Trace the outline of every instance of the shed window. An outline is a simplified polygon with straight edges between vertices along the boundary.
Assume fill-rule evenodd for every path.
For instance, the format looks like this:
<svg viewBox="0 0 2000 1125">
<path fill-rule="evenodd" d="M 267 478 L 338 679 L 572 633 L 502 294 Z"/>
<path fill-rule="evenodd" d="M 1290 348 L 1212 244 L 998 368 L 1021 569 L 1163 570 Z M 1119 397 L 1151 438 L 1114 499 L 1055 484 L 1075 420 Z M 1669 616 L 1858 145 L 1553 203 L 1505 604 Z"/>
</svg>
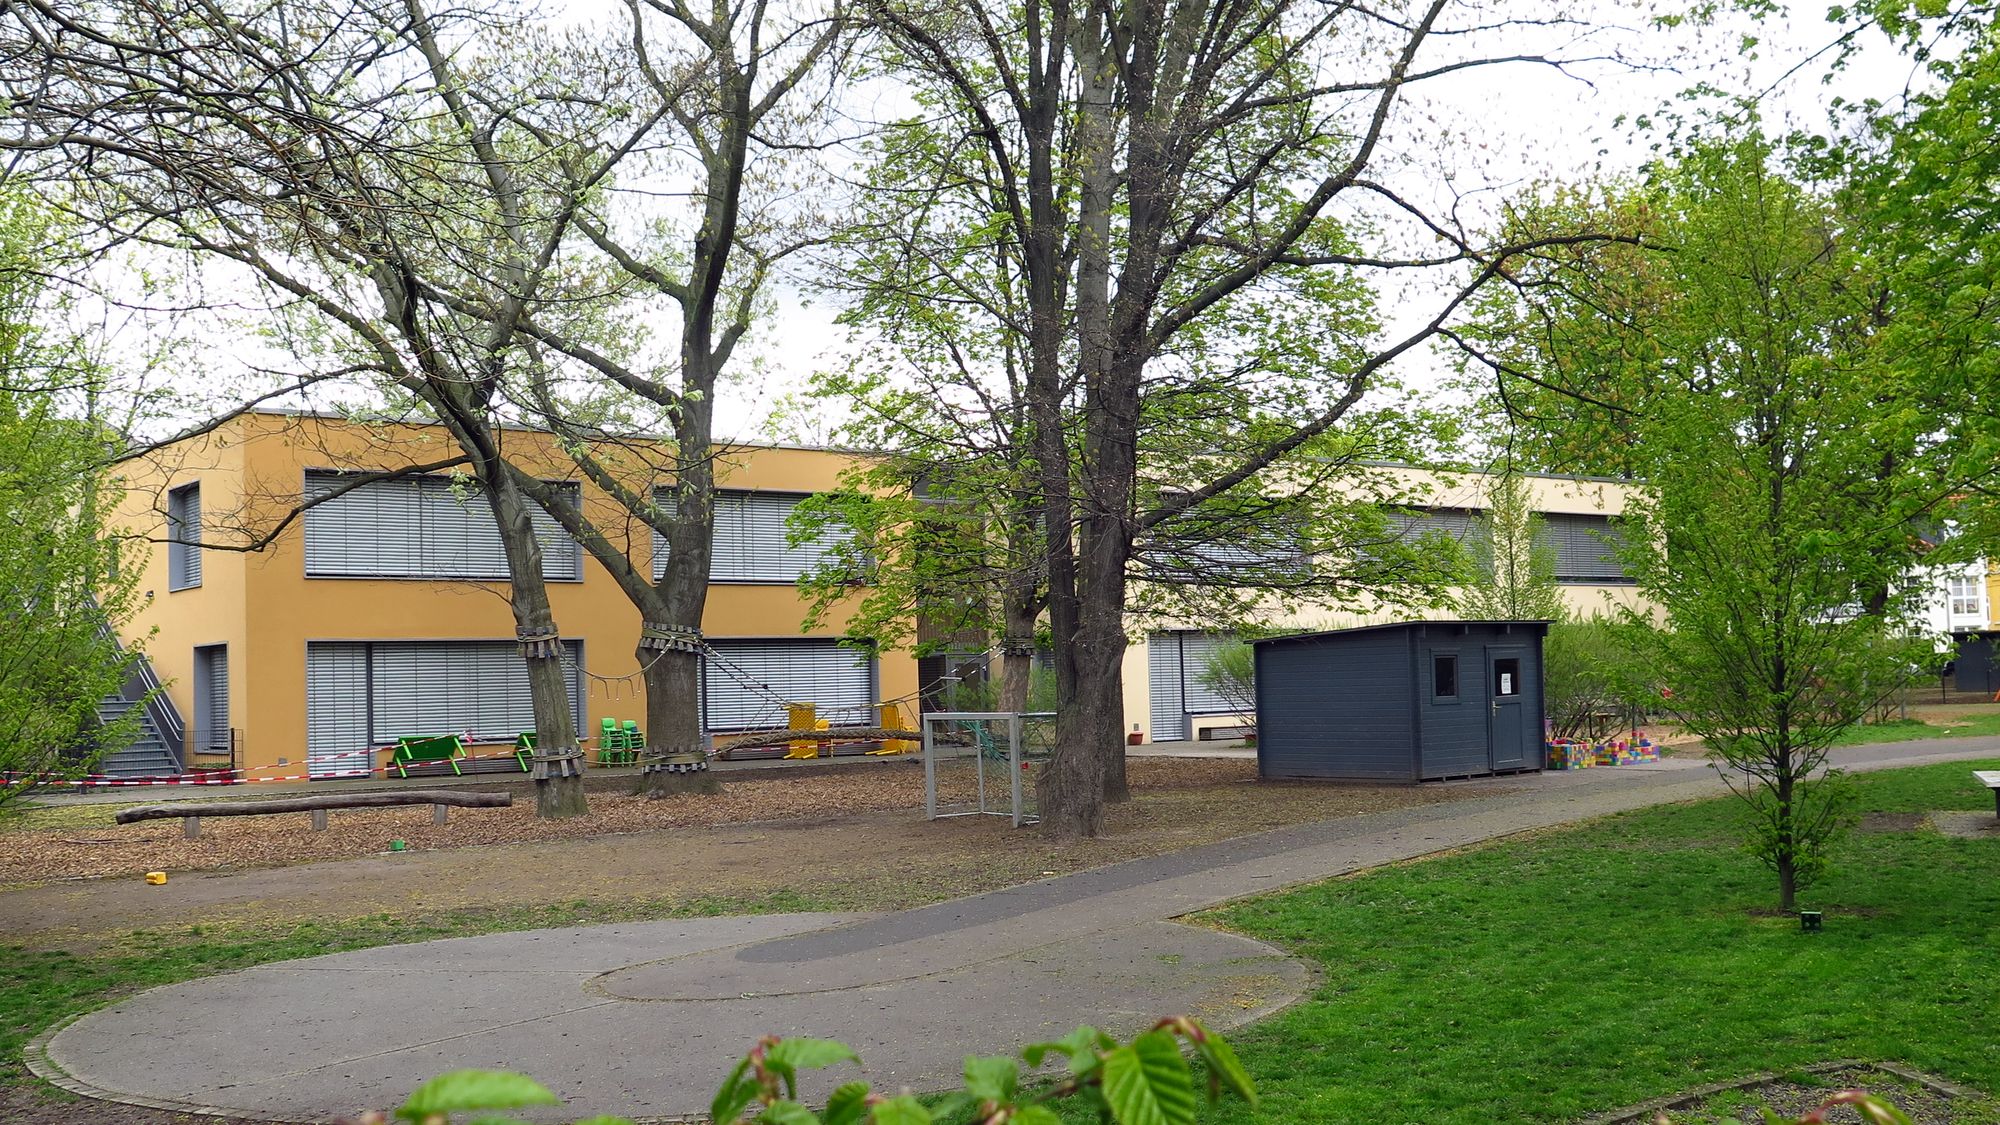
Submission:
<svg viewBox="0 0 2000 1125">
<path fill-rule="evenodd" d="M 1454 654 L 1433 654 L 1433 698 L 1442 700 L 1458 698 L 1458 657 Z"/>
<path fill-rule="evenodd" d="M 1521 694 L 1520 658 L 1496 658 L 1493 665 L 1495 679 L 1494 694 L 1499 697 L 1516 696 Z"/>
</svg>

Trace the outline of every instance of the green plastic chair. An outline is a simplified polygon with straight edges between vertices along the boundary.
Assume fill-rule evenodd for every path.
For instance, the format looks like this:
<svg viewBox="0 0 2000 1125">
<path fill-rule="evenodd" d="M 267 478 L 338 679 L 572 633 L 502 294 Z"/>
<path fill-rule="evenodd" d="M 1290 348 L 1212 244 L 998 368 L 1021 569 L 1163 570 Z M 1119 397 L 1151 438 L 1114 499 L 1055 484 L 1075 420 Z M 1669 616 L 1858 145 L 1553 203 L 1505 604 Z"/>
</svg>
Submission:
<svg viewBox="0 0 2000 1125">
<path fill-rule="evenodd" d="M 536 732 L 522 732 L 517 736 L 514 757 L 524 773 L 532 772 L 529 760 L 537 744 L 537 737 Z"/>
<path fill-rule="evenodd" d="M 635 764 L 645 747 L 645 738 L 636 721 L 626 720 L 623 724 L 623 731 L 625 750 L 625 764 Z"/>
</svg>

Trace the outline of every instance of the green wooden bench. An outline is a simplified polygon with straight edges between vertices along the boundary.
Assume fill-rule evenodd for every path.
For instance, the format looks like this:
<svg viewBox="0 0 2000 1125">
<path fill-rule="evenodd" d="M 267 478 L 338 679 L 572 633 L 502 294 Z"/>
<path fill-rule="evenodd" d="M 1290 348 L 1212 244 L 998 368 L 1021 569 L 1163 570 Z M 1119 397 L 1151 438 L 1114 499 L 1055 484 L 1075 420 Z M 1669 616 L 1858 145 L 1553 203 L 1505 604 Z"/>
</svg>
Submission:
<svg viewBox="0 0 2000 1125">
<path fill-rule="evenodd" d="M 392 755 L 391 765 L 398 770 L 399 776 L 407 779 L 407 766 L 431 763 L 441 763 L 449 765 L 454 775 L 463 776 L 457 760 L 466 754 L 461 737 L 457 735 L 439 736 L 406 736 L 399 738 Z"/>
</svg>

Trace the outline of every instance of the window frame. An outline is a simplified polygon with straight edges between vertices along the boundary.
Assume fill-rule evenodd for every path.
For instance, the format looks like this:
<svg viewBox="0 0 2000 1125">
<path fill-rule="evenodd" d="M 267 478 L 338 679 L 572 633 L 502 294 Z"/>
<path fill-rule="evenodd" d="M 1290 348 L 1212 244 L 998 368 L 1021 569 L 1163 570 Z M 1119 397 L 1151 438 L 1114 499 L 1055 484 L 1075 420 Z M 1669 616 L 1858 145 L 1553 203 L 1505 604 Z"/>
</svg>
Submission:
<svg viewBox="0 0 2000 1125">
<path fill-rule="evenodd" d="M 201 490 L 198 479 L 168 490 L 166 511 L 168 532 L 167 557 L 167 588 L 169 592 L 200 588 L 203 583 Z M 191 539 L 188 533 L 190 498 L 193 510 Z"/>
<path fill-rule="evenodd" d="M 1430 649 L 1430 654 L 1432 665 L 1429 684 L 1431 689 L 1429 703 L 1435 706 L 1450 706 L 1459 704 L 1463 700 L 1462 681 L 1463 660 L 1459 649 L 1444 650 Z M 1449 661 L 1452 669 L 1452 693 L 1447 695 L 1438 692 L 1438 667 L 1441 660 Z"/>
<path fill-rule="evenodd" d="M 398 573 L 388 570 L 337 570 L 315 569 L 312 550 L 302 550 L 303 577 L 312 580 L 343 580 L 502 583 L 512 580 L 503 567 L 499 574 L 470 574 L 429 571 L 418 573 Z M 328 510 L 349 497 L 363 495 L 371 486 L 413 484 L 421 491 L 429 481 L 451 482 L 454 478 L 448 474 L 426 473 L 369 482 L 333 501 L 306 509 L 301 519 L 303 541 L 309 543 L 316 512 L 322 520 L 330 517 Z M 540 515 L 555 525 L 555 532 L 569 541 L 572 564 L 566 572 L 550 573 L 548 543 L 543 543 L 543 581 L 550 583 L 583 583 L 585 567 L 585 549 L 530 498 L 531 516 Z M 337 478 L 377 470 L 354 470 L 308 467 L 303 472 L 301 496 L 310 497 L 316 478 Z M 574 480 L 551 480 L 543 482 L 566 492 L 578 506 L 582 501 L 582 484 Z M 420 492 L 409 512 L 410 517 L 423 522 L 426 505 Z M 474 493 L 473 502 L 485 504 L 484 498 Z M 491 520 L 490 505 L 481 512 Z M 498 536 L 497 521 L 493 533 Z"/>
</svg>

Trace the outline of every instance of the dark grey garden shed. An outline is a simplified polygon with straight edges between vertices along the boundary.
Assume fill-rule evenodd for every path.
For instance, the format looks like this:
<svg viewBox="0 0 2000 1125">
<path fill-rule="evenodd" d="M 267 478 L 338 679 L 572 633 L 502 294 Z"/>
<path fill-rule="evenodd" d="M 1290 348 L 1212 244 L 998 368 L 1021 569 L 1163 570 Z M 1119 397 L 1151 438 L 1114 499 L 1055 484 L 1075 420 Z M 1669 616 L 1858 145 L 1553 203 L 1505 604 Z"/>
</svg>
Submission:
<svg viewBox="0 0 2000 1125">
<path fill-rule="evenodd" d="M 1542 768 L 1544 732 L 1543 649 L 1547 621 L 1448 621 L 1382 625 L 1276 637 L 1254 642 L 1259 770 L 1264 778 L 1319 778 L 1407 782 Z"/>
<path fill-rule="evenodd" d="M 1996 660 L 1996 639 L 2000 639 L 2000 631 L 1978 630 L 1961 632 L 1952 635 L 1957 644 L 1954 660 L 1954 687 L 1956 691 L 1987 694 L 2000 692 L 2000 660 Z"/>
</svg>

